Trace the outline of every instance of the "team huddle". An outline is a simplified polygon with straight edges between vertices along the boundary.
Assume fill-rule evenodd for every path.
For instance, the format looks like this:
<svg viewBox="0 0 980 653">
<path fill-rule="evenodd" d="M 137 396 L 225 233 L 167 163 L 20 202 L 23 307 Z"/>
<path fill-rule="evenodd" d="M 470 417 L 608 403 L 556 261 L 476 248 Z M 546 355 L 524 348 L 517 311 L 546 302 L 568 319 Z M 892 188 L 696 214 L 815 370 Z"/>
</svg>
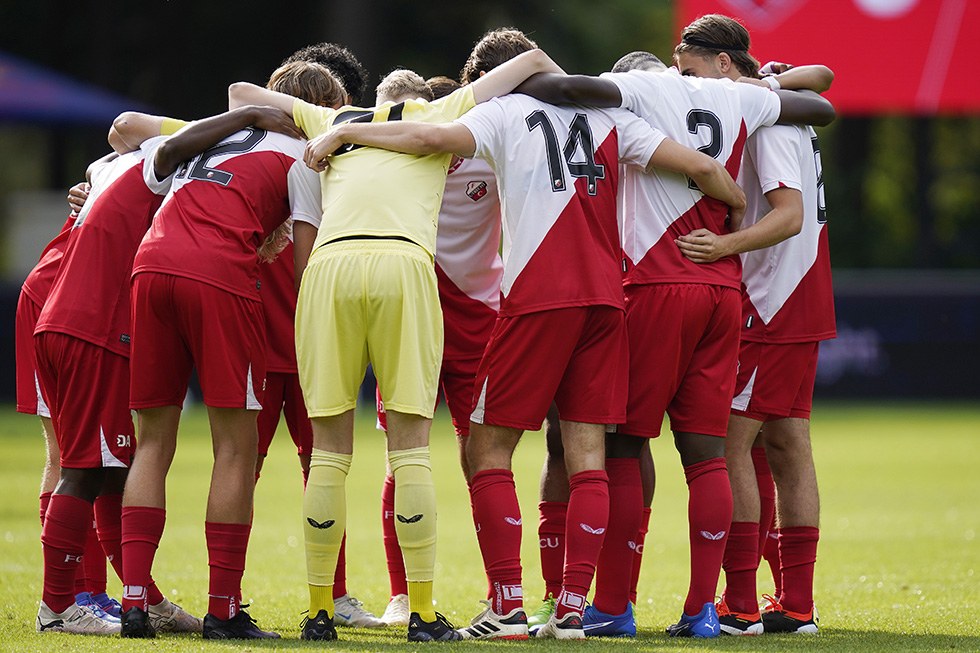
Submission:
<svg viewBox="0 0 980 653">
<path fill-rule="evenodd" d="M 818 631 L 812 592 L 820 510 L 809 440 L 809 419 L 819 342 L 836 335 L 819 150 L 812 127 L 833 121 L 833 106 L 820 96 L 834 76 L 825 66 L 761 65 L 749 55 L 749 34 L 735 19 L 709 14 L 684 29 L 670 69 L 652 54 L 633 51 L 600 77 L 568 75 L 519 30 L 493 29 L 476 44 L 458 81 L 396 69 L 377 86 L 375 106 L 360 108 L 367 75 L 351 52 L 329 43 L 304 48 L 287 59 L 263 86 L 231 84 L 227 113 L 191 123 L 131 112 L 118 117 L 108 135 L 114 153 L 90 165 L 87 182 L 69 191 L 74 212 L 24 284 L 17 313 L 18 411 L 41 415 L 49 446 L 41 497 L 44 580 L 36 630 L 149 638 L 160 632 L 197 632 L 210 639 L 278 638 L 242 610 L 241 591 L 256 483 L 281 414 L 297 447 L 305 482 L 303 510 L 309 604 L 299 637 L 308 640 L 336 640 L 337 626 L 406 627 L 409 641 L 636 636 L 634 602 L 653 495 L 654 469 L 650 446 L 667 414 L 689 489 L 691 580 L 680 618 L 666 633 L 682 637 Z M 208 412 L 215 460 L 205 525 L 209 564 L 208 613 L 198 619 L 163 597 L 150 572 L 166 521 L 165 490 L 184 399 L 195 368 Z M 428 436 L 440 387 L 451 413 L 489 588 L 483 612 L 459 629 L 432 608 L 437 514 Z M 355 404 L 368 363 L 376 376 L 379 426 L 386 432 L 388 464 L 381 504 L 391 600 L 380 618 L 368 612 L 346 587 L 346 478 L 352 462 Z M 520 437 L 545 425 L 548 453 L 542 474 L 539 531 L 545 596 L 533 612 L 525 609 L 520 552 L 522 521 L 510 462 Z M 761 612 L 755 578 L 763 556 L 777 586 Z M 120 602 L 106 595 L 105 559 L 124 583 Z M 724 568 L 725 592 L 714 597 Z"/>
</svg>

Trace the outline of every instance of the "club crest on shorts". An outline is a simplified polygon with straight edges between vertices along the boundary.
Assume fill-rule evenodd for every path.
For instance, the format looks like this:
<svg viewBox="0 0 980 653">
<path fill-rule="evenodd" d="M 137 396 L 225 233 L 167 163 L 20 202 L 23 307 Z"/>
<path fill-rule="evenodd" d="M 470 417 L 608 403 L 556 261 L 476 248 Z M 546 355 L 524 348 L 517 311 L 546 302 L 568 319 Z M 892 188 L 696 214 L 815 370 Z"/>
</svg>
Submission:
<svg viewBox="0 0 980 653">
<path fill-rule="evenodd" d="M 488 186 L 486 182 L 481 180 L 475 180 L 467 183 L 466 192 L 467 196 L 475 202 L 478 201 L 488 194 Z"/>
</svg>

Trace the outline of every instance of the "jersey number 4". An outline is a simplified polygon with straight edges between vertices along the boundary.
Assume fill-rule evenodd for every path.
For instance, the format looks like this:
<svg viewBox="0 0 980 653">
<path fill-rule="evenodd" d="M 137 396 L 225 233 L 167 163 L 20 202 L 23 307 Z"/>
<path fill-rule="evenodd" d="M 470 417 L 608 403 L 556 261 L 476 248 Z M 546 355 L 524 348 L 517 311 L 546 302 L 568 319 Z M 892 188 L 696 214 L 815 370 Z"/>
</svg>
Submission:
<svg viewBox="0 0 980 653">
<path fill-rule="evenodd" d="M 566 187 L 564 168 L 561 161 L 563 157 L 569 173 L 572 177 L 587 179 L 587 191 L 590 196 L 595 196 L 597 191 L 597 181 L 605 178 L 605 165 L 595 163 L 593 137 L 587 117 L 583 112 L 576 114 L 570 126 L 564 146 L 560 153 L 556 132 L 547 114 L 541 110 L 536 110 L 525 118 L 530 132 L 539 127 L 544 136 L 549 169 L 552 180 L 551 188 L 553 192 L 565 191 Z M 572 161 L 579 149 L 584 155 L 584 161 Z"/>
</svg>

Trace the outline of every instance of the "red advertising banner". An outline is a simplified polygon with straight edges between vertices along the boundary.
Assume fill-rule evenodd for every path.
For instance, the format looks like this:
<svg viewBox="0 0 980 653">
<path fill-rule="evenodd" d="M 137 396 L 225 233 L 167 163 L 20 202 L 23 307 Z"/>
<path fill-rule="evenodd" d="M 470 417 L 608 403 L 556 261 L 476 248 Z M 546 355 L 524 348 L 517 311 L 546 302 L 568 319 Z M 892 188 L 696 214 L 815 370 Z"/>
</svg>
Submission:
<svg viewBox="0 0 980 653">
<path fill-rule="evenodd" d="M 795 64 L 822 63 L 832 68 L 837 75 L 832 89 L 826 94 L 841 114 L 913 113 L 922 115 L 980 113 L 980 81 L 971 63 L 980 43 L 980 0 L 678 0 L 678 30 L 703 14 L 718 13 L 737 18 L 751 31 L 753 55 L 763 63 L 772 59 Z"/>
</svg>

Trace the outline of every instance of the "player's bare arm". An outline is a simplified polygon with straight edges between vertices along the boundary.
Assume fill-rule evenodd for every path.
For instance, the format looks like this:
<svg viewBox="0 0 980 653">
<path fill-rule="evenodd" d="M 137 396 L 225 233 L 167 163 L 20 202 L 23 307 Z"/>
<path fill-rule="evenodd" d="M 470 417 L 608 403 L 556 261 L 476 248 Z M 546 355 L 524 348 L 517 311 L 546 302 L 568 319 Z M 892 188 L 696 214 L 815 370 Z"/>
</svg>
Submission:
<svg viewBox="0 0 980 653">
<path fill-rule="evenodd" d="M 745 229 L 719 235 L 705 229 L 694 230 L 688 235 L 679 237 L 675 242 L 685 256 L 696 263 L 709 263 L 727 256 L 772 246 L 799 233 L 802 229 L 804 212 L 802 193 L 795 189 L 783 187 L 771 190 L 764 195 L 773 209 L 755 224 Z"/>
<path fill-rule="evenodd" d="M 836 118 L 836 111 L 830 102 L 815 92 L 808 90 L 793 91 L 789 90 L 777 90 L 781 105 L 781 111 L 777 123 L 782 124 L 803 124 L 817 126 L 827 126 Z"/>
<path fill-rule="evenodd" d="M 274 91 L 246 82 L 237 82 L 230 85 L 228 90 L 229 100 L 228 105 L 230 110 L 252 105 L 275 107 L 291 115 L 296 98 L 290 95 Z"/>
<path fill-rule="evenodd" d="M 427 154 L 448 152 L 464 157 L 470 157 L 474 154 L 476 145 L 471 132 L 464 125 L 456 123 L 435 124 L 406 121 L 396 121 L 381 123 L 345 123 L 309 141 L 303 159 L 311 169 L 321 173 L 329 164 L 328 157 L 343 145 L 349 143 L 373 147 L 411 154 Z"/>
<path fill-rule="evenodd" d="M 246 106 L 193 123 L 162 143 L 155 153 L 154 168 L 158 178 L 163 178 L 173 173 L 181 162 L 189 159 L 233 133 L 250 126 L 265 130 L 279 132 L 295 138 L 304 138 L 303 134 L 292 120 L 291 115 L 277 108 L 265 106 Z"/>
<path fill-rule="evenodd" d="M 166 118 L 162 116 L 158 116 L 132 111 L 121 113 L 114 121 L 108 136 L 109 143 L 117 153 L 122 154 L 139 148 L 143 141 L 161 134 L 161 129 Z"/>
<path fill-rule="evenodd" d="M 498 66 L 481 77 L 472 84 L 472 89 L 474 96 L 474 101 L 478 104 L 511 92 L 520 84 L 533 75 L 540 73 L 548 73 L 563 76 L 564 72 L 545 52 L 539 49 L 535 49 L 523 53 Z"/>
<path fill-rule="evenodd" d="M 597 77 L 582 75 L 560 75 L 552 73 L 540 73 L 531 77 L 519 85 L 513 92 L 522 93 L 551 104 L 575 104 L 603 108 L 612 108 L 621 106 L 622 102 L 621 92 L 616 84 L 608 80 Z"/>
<path fill-rule="evenodd" d="M 796 67 L 790 67 L 783 72 L 763 79 L 740 77 L 738 82 L 749 83 L 761 86 L 795 90 L 808 89 L 820 94 L 829 90 L 834 80 L 834 72 L 826 66 L 820 65 L 805 65 Z M 775 86 L 765 80 L 767 79 L 775 80 Z"/>
<path fill-rule="evenodd" d="M 668 138 L 663 140 L 652 155 L 648 164 L 648 169 L 653 167 L 684 174 L 691 178 L 702 192 L 730 206 L 729 219 L 733 229 L 737 229 L 743 219 L 746 208 L 746 197 L 727 171 L 717 160 L 701 152 L 695 151 Z"/>
<path fill-rule="evenodd" d="M 295 286 L 298 291 L 301 284 L 302 276 L 313 248 L 318 229 L 313 225 L 309 223 L 300 221 L 294 221 L 293 226 L 294 264 Z"/>
</svg>

